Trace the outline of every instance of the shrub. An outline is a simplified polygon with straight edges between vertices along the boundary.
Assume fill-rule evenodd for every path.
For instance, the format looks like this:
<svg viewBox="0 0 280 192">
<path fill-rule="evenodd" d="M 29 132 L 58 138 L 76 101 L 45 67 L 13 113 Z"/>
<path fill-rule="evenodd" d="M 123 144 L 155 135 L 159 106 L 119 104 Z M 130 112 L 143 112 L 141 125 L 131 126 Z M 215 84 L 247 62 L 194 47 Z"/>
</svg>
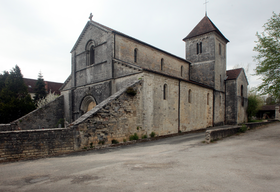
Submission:
<svg viewBox="0 0 280 192">
<path fill-rule="evenodd" d="M 149 135 L 152 137 L 155 137 L 156 133 L 155 135 L 155 132 L 153 132 Z"/>
<path fill-rule="evenodd" d="M 124 139 L 123 138 L 123 142 L 126 142 L 128 140 Z"/>
<path fill-rule="evenodd" d="M 133 96 L 135 96 L 137 92 L 131 87 L 128 87 L 126 91 L 127 94 Z"/>
<path fill-rule="evenodd" d="M 143 135 L 142 138 L 142 139 L 146 139 L 147 137 L 147 135 Z"/>
<path fill-rule="evenodd" d="M 92 142 L 91 144 L 90 142 L 90 148 L 93 148 L 94 147 Z"/>
<path fill-rule="evenodd" d="M 243 133 L 247 131 L 247 127 L 244 123 L 241 128 L 238 130 Z"/>
<path fill-rule="evenodd" d="M 118 144 L 119 143 L 118 140 L 113 139 L 111 142 L 113 143 L 111 144 Z"/>
<path fill-rule="evenodd" d="M 58 121 L 58 123 L 56 125 L 57 128 L 59 125 L 60 123 L 62 128 L 64 127 L 64 119 L 62 118 L 61 117 Z"/>
<path fill-rule="evenodd" d="M 105 143 L 105 141 L 103 140 L 101 141 L 99 141 L 98 144 L 100 144 L 104 145 Z"/>
<path fill-rule="evenodd" d="M 130 141 L 134 140 L 138 140 L 139 138 L 137 134 L 138 133 L 134 133 L 134 135 L 131 135 L 129 138 Z"/>
</svg>

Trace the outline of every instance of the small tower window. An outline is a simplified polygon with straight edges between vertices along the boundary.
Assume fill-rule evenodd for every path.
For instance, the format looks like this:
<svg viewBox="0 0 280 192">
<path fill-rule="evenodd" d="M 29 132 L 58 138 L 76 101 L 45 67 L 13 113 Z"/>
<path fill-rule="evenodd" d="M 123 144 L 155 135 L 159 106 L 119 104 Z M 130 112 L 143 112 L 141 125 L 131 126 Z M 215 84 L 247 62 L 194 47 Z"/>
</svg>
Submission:
<svg viewBox="0 0 280 192">
<path fill-rule="evenodd" d="M 241 105 L 244 106 L 244 102 L 243 89 L 243 85 L 241 85 Z"/>
<path fill-rule="evenodd" d="M 95 51 L 93 46 L 91 46 L 90 51 L 90 64 L 94 64 L 95 62 Z"/>
<path fill-rule="evenodd" d="M 197 44 L 197 54 L 203 53 L 202 52 L 202 42 L 198 43 Z"/>
<path fill-rule="evenodd" d="M 207 105 L 209 105 L 209 93 L 207 93 Z"/>
<path fill-rule="evenodd" d="M 164 84 L 163 91 L 163 99 L 166 100 L 167 98 L 167 84 Z"/>
<path fill-rule="evenodd" d="M 189 89 L 188 94 L 188 103 L 191 103 L 191 89 Z"/>
<path fill-rule="evenodd" d="M 219 42 L 219 55 L 221 55 L 221 44 Z"/>
<path fill-rule="evenodd" d="M 164 64 L 164 59 L 162 57 L 161 62 L 161 72 L 163 70 Z"/>
<path fill-rule="evenodd" d="M 134 50 L 134 62 L 137 63 L 137 56 L 138 52 L 137 54 L 138 51 L 136 47 Z"/>
<path fill-rule="evenodd" d="M 183 77 L 183 66 L 181 66 L 181 77 Z"/>
</svg>

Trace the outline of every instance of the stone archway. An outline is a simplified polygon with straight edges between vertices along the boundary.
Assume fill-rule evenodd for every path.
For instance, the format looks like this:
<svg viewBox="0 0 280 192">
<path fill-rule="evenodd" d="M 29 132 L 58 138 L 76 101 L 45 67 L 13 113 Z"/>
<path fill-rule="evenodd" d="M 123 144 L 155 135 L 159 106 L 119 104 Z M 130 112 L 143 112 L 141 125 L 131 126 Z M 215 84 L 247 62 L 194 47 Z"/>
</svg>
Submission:
<svg viewBox="0 0 280 192">
<path fill-rule="evenodd" d="M 96 102 L 94 98 L 93 97 L 89 95 L 89 96 L 84 97 L 84 99 L 82 101 L 80 109 L 83 113 L 83 114 L 89 111 L 95 107 L 96 106 Z"/>
</svg>

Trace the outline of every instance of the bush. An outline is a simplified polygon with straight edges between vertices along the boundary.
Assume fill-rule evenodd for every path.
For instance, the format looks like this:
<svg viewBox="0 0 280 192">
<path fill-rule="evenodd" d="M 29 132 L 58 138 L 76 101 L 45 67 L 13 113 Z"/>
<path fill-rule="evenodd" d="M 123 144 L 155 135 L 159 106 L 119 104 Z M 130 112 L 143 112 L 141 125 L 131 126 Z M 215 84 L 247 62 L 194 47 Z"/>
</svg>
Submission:
<svg viewBox="0 0 280 192">
<path fill-rule="evenodd" d="M 150 135 L 150 137 L 155 137 L 156 133 L 155 135 L 155 132 L 152 132 Z"/>
<path fill-rule="evenodd" d="M 98 144 L 100 144 L 104 145 L 105 143 L 105 141 L 103 140 L 101 141 L 99 141 Z"/>
<path fill-rule="evenodd" d="M 250 94 L 249 92 L 248 101 L 247 114 L 249 122 L 251 120 L 253 116 L 255 116 L 258 111 L 260 110 L 264 103 L 263 99 L 260 96 L 253 92 L 251 92 Z"/>
<path fill-rule="evenodd" d="M 64 119 L 62 118 L 61 117 L 56 125 L 56 127 L 60 127 L 59 126 L 60 123 L 62 128 L 64 127 Z"/>
<path fill-rule="evenodd" d="M 116 140 L 114 138 L 111 142 L 113 143 L 111 144 L 116 144 L 120 143 Z"/>
<path fill-rule="evenodd" d="M 130 141 L 134 140 L 138 140 L 139 138 L 137 134 L 135 132 L 133 136 L 132 134 L 129 138 Z"/>
<path fill-rule="evenodd" d="M 127 94 L 133 96 L 135 96 L 137 92 L 131 87 L 128 87 L 126 91 Z"/>
<path fill-rule="evenodd" d="M 239 130 L 240 132 L 245 133 L 247 131 L 247 127 L 244 123 L 241 128 Z"/>
<path fill-rule="evenodd" d="M 124 139 L 123 138 L 123 142 L 126 142 L 128 140 Z"/>
<path fill-rule="evenodd" d="M 143 135 L 142 138 L 142 139 L 146 139 L 147 137 L 147 135 Z"/>
</svg>

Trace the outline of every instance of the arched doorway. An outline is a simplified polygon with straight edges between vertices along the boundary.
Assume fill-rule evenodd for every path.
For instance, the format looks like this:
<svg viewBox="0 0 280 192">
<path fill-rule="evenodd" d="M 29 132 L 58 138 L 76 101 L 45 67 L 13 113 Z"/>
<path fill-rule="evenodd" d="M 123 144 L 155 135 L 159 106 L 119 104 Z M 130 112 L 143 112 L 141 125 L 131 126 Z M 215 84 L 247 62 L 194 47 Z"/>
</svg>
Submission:
<svg viewBox="0 0 280 192">
<path fill-rule="evenodd" d="M 89 95 L 89 96 L 84 97 L 84 99 L 82 101 L 80 109 L 81 110 L 83 114 L 89 111 L 95 107 L 96 106 L 96 102 L 94 98 L 93 97 Z"/>
</svg>

